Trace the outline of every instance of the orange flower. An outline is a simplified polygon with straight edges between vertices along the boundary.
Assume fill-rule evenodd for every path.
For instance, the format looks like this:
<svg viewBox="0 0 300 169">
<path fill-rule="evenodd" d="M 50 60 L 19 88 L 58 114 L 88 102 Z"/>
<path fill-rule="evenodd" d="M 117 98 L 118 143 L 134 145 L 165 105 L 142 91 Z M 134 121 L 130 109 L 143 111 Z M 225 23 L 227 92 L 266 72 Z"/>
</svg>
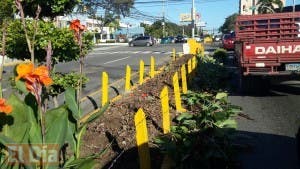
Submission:
<svg viewBox="0 0 300 169">
<path fill-rule="evenodd" d="M 12 112 L 12 106 L 7 104 L 5 99 L 1 98 L 0 99 L 0 112 L 2 112 L 6 114 L 8 114 Z"/>
<path fill-rule="evenodd" d="M 87 28 L 85 26 L 80 24 L 80 20 L 76 19 L 74 20 L 72 20 L 70 24 L 70 29 L 75 31 L 76 32 L 83 31 Z"/>
<path fill-rule="evenodd" d="M 52 80 L 49 76 L 49 72 L 47 67 L 45 66 L 40 66 L 36 68 L 33 67 L 35 66 L 31 63 L 25 63 L 23 64 L 19 64 L 16 69 L 16 71 L 18 75 L 16 78 L 16 80 L 23 79 L 25 80 L 26 87 L 28 91 L 33 92 L 40 91 L 39 88 L 41 88 L 41 85 L 49 86 L 50 85 L 54 82 Z"/>
</svg>

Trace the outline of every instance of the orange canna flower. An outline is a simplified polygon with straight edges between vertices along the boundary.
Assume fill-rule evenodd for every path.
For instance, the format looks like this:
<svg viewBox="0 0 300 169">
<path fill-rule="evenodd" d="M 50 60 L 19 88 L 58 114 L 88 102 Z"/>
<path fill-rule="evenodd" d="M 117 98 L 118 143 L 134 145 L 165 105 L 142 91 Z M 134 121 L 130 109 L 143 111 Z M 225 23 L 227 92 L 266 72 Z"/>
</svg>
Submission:
<svg viewBox="0 0 300 169">
<path fill-rule="evenodd" d="M 74 21 L 73 19 L 70 23 L 70 29 L 75 31 L 76 32 L 83 31 L 87 28 L 85 26 L 80 24 L 80 20 L 76 19 Z"/>
<path fill-rule="evenodd" d="M 6 103 L 6 100 L 2 98 L 0 98 L 0 112 L 2 112 L 6 114 L 8 114 L 12 112 L 12 106 Z"/>
<path fill-rule="evenodd" d="M 16 71 L 18 75 L 16 78 L 16 80 L 19 80 L 20 78 L 24 78 L 25 76 L 29 74 L 33 71 L 34 65 L 31 63 L 27 64 L 29 63 L 22 63 L 18 65 L 16 69 Z"/>
<path fill-rule="evenodd" d="M 36 68 L 33 67 L 35 66 L 31 63 L 26 63 L 22 64 L 19 64 L 16 69 L 16 71 L 18 75 L 16 78 L 16 80 L 23 79 L 25 80 L 26 87 L 28 91 L 32 92 L 39 91 L 37 88 L 40 88 L 40 85 L 48 86 L 52 84 L 53 82 L 54 81 L 50 78 L 48 68 L 45 66 L 40 66 Z"/>
</svg>

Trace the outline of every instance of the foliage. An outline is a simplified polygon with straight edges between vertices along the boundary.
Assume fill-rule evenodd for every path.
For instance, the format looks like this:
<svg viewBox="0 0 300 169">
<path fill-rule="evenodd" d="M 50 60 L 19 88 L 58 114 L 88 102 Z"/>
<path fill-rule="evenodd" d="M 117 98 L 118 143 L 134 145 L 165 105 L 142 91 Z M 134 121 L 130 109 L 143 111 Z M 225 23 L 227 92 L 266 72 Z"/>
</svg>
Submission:
<svg viewBox="0 0 300 169">
<path fill-rule="evenodd" d="M 165 154 L 172 158 L 172 161 L 175 162 L 174 168 L 181 169 L 185 169 L 204 168 L 208 169 L 223 168 L 230 168 L 230 163 L 232 159 L 233 151 L 231 141 L 232 132 L 236 127 L 236 122 L 231 118 L 240 111 L 239 107 L 229 104 L 227 98 L 227 93 L 219 93 L 215 95 L 208 93 L 199 93 L 190 91 L 182 97 L 188 105 L 199 107 L 198 111 L 183 113 L 177 116 L 174 120 L 175 125 L 171 127 L 171 133 L 158 137 L 155 142 Z"/>
<path fill-rule="evenodd" d="M 223 89 L 227 87 L 228 83 L 227 79 L 228 79 L 230 74 L 229 74 L 228 70 L 224 67 L 223 63 L 218 62 L 218 60 L 210 56 L 206 55 L 202 57 L 198 57 L 198 65 L 196 69 L 197 75 L 190 83 L 190 87 L 193 88 L 205 91 L 209 90 L 210 91 L 217 91 L 221 89 Z"/>
<path fill-rule="evenodd" d="M 82 80 L 83 87 L 89 80 L 86 76 L 80 77 L 81 75 L 77 73 L 73 72 L 64 74 L 64 73 L 57 72 L 52 75 L 53 80 L 53 84 L 49 89 L 49 93 L 51 96 L 55 96 L 65 91 L 66 89 L 71 88 L 77 88 L 79 85 L 79 81 Z"/>
<path fill-rule="evenodd" d="M 14 0 L 1 0 L 0 3 L 0 24 L 2 23 L 4 19 L 11 18 L 13 18 L 14 10 Z"/>
<path fill-rule="evenodd" d="M 1 149 L 1 153 L 7 153 L 6 151 L 10 144 L 19 145 L 27 145 L 35 155 L 33 158 L 38 159 L 42 158 L 40 152 L 33 148 L 36 144 L 43 145 L 54 144 L 58 146 L 58 151 L 63 153 L 63 158 L 58 162 L 52 164 L 51 168 L 83 168 L 89 166 L 91 169 L 94 163 L 93 159 L 97 158 L 97 154 L 83 158 L 80 157 L 80 151 L 81 139 L 84 134 L 87 125 L 98 117 L 107 109 L 108 105 L 105 105 L 102 109 L 90 116 L 88 115 L 83 115 L 81 109 L 77 103 L 76 93 L 75 89 L 71 88 L 66 89 L 65 94 L 65 103 L 57 108 L 49 109 L 46 108 L 43 99 L 46 93 L 42 91 L 46 89 L 42 80 L 47 80 L 44 82 L 51 82 L 48 76 L 48 72 L 42 66 L 35 68 L 28 64 L 22 64 L 22 66 L 18 65 L 17 69 L 18 76 L 16 79 L 18 83 L 17 87 L 21 90 L 27 90 L 24 101 L 23 101 L 14 94 L 9 97 L 8 102 L 12 107 L 12 112 L 8 115 L 3 115 L 1 112 L 0 133 L 0 144 L 7 149 Z M 5 160 L 5 156 L 1 156 L 0 161 L 1 167 L 7 168 L 10 164 Z M 48 164 L 41 162 L 29 168 L 48 168 Z M 26 164 L 16 162 L 12 168 L 28 168 Z M 72 153 L 74 154 L 66 154 L 67 150 Z"/>
<path fill-rule="evenodd" d="M 145 33 L 151 35 L 155 37 L 163 37 L 162 24 L 162 20 L 154 22 L 152 25 L 142 24 L 140 25 L 145 28 Z M 169 22 L 165 22 L 166 37 L 167 36 L 176 36 L 182 32 L 182 28 L 181 27 L 174 23 Z"/>
<path fill-rule="evenodd" d="M 56 16 L 60 16 L 62 15 L 71 13 L 76 5 L 79 4 L 80 0 L 23 0 L 22 3 L 25 15 L 31 17 L 36 17 L 36 12 L 38 5 L 42 8 L 41 9 L 40 17 L 48 17 L 52 19 L 56 17 Z"/>
<path fill-rule="evenodd" d="M 38 24 L 38 30 L 35 41 L 35 57 L 38 62 L 44 62 L 46 54 L 46 50 L 45 50 L 50 40 L 52 43 L 53 54 L 52 57 L 52 64 L 54 65 L 59 62 L 66 62 L 79 59 L 79 47 L 74 38 L 74 35 L 72 31 L 66 28 L 59 28 L 55 27 L 53 23 L 40 21 Z M 26 40 L 21 24 L 20 20 L 16 20 L 8 26 L 7 47 L 7 56 L 10 58 L 20 59 L 22 60 L 26 59 L 30 59 L 30 55 L 29 51 L 27 47 Z M 87 53 L 87 51 L 91 49 L 92 45 L 92 35 L 88 34 L 85 34 L 83 41 L 84 52 Z M 29 35 L 33 35 L 33 27 L 31 21 L 27 21 L 27 27 Z"/>
<path fill-rule="evenodd" d="M 257 9 L 258 13 L 263 14 L 270 13 L 274 13 L 276 8 L 279 8 L 279 11 L 281 11 L 283 7 L 283 2 L 280 0 L 259 0 L 257 3 Z"/>
<path fill-rule="evenodd" d="M 215 50 L 212 57 L 216 59 L 217 62 L 224 63 L 228 57 L 227 51 L 226 50 L 222 48 L 219 48 Z"/>
<path fill-rule="evenodd" d="M 134 0 L 119 1 L 113 0 L 82 0 L 77 9 L 80 12 L 85 12 L 92 16 L 96 14 L 99 9 L 103 9 L 105 14 L 107 15 L 109 13 L 113 14 L 117 16 L 129 16 L 130 12 L 130 10 L 133 6 L 134 4 Z"/>
<path fill-rule="evenodd" d="M 235 30 L 235 22 L 238 15 L 239 14 L 235 13 L 231 15 L 226 18 L 224 23 L 223 24 L 219 29 L 219 32 L 226 33 L 228 33 Z"/>
</svg>

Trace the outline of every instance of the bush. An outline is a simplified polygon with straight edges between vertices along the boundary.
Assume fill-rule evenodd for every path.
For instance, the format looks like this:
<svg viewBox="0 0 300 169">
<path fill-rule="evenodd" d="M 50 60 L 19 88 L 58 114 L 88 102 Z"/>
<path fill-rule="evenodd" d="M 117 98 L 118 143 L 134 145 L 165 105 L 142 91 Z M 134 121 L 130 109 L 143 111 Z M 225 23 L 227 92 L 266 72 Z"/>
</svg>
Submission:
<svg viewBox="0 0 300 169">
<path fill-rule="evenodd" d="M 227 51 L 225 49 L 219 48 L 218 49 L 217 48 L 213 54 L 213 58 L 215 58 L 218 62 L 223 63 L 225 62 L 228 57 Z"/>
<path fill-rule="evenodd" d="M 35 57 L 36 61 L 41 62 L 45 62 L 46 51 L 46 47 L 49 41 L 51 41 L 53 50 L 52 61 L 53 65 L 59 62 L 66 62 L 79 59 L 79 47 L 77 43 L 74 38 L 73 32 L 67 28 L 57 28 L 52 22 L 48 22 L 38 21 L 38 29 L 35 40 Z M 9 26 L 7 32 L 7 57 L 12 58 L 23 60 L 31 58 L 27 45 L 25 36 L 23 28 L 21 24 L 20 20 L 14 20 Z M 92 35 L 88 34 L 84 34 L 83 43 L 84 53 L 87 53 L 87 50 L 90 50 L 92 46 Z M 32 21 L 27 21 L 27 28 L 30 39 L 33 37 L 33 26 Z"/>
</svg>

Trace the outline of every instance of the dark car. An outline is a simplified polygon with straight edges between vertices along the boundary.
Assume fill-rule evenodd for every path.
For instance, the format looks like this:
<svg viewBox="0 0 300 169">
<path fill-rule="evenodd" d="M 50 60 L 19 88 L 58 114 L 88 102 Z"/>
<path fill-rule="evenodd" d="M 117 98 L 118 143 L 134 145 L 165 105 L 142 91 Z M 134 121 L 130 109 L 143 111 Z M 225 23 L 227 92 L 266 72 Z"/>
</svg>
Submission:
<svg viewBox="0 0 300 169">
<path fill-rule="evenodd" d="M 185 37 L 181 35 L 178 35 L 175 39 L 175 43 L 186 43 L 187 41 Z"/>
<path fill-rule="evenodd" d="M 132 40 L 128 43 L 130 47 L 131 46 L 151 46 L 155 44 L 154 39 L 153 37 L 149 36 L 140 36 L 142 37 L 138 37 Z"/>
<path fill-rule="evenodd" d="M 235 38 L 234 33 L 230 33 L 232 34 L 224 34 L 222 37 L 222 45 L 224 49 L 229 50 L 234 50 L 235 45 L 234 44 L 234 40 Z"/>
</svg>

